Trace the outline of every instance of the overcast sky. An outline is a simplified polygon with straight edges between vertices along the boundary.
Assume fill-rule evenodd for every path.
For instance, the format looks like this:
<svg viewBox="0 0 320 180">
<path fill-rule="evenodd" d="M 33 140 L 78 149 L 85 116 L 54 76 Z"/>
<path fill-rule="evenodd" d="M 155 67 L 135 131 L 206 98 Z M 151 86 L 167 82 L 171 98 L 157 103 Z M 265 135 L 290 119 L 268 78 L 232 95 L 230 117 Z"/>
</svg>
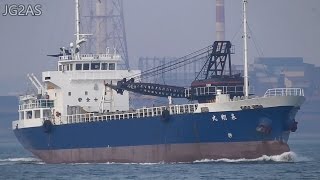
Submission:
<svg viewBox="0 0 320 180">
<path fill-rule="evenodd" d="M 7 95 L 25 91 L 29 83 L 26 77 L 26 73 L 34 73 L 38 75 L 43 71 L 54 69 L 57 59 L 46 57 L 46 55 L 58 52 L 58 47 L 67 46 L 74 38 L 74 0 L 0 0 L 0 58 L 1 62 L 0 69 L 0 95 Z M 124 0 L 124 9 L 129 55 L 133 62 L 141 56 L 166 56 L 179 57 L 212 44 L 215 39 L 215 0 Z M 320 47 L 320 0 L 249 0 L 248 13 L 251 35 L 249 56 L 251 61 L 262 52 L 264 56 L 296 56 L 303 57 L 305 62 L 320 65 L 319 57 Z M 242 12 L 241 0 L 225 0 L 226 22 L 226 38 L 236 46 L 236 54 L 233 59 L 234 64 L 242 64 L 241 20 Z M 2 16 L 5 4 L 41 4 L 43 14 L 38 17 L 18 17 Z M 259 50 L 257 50 L 252 40 L 254 40 Z"/>
</svg>

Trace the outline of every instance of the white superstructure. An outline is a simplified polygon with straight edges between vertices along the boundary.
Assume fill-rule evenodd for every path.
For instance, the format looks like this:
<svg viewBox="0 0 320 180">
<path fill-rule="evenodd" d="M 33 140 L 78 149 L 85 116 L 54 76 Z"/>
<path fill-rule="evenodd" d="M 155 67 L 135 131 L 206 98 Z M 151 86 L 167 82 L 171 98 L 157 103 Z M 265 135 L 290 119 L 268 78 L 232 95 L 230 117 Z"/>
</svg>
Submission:
<svg viewBox="0 0 320 180">
<path fill-rule="evenodd" d="M 36 125 L 37 126 L 42 125 L 44 119 L 54 119 L 56 123 L 60 124 L 61 117 L 69 115 L 91 113 L 102 113 L 122 111 L 129 111 L 129 95 L 127 91 L 122 95 L 118 94 L 113 90 L 105 87 L 105 83 L 114 83 L 126 77 L 141 73 L 137 70 L 118 70 L 118 64 L 121 59 L 115 50 L 111 53 L 108 48 L 106 54 L 92 54 L 66 55 L 59 56 L 57 70 L 53 71 L 47 71 L 42 73 L 42 84 L 33 76 L 28 76 L 44 88 L 38 91 L 39 94 L 22 96 L 20 97 L 19 118 L 20 121 L 28 121 L 21 127 Z"/>
<path fill-rule="evenodd" d="M 42 79 L 45 84 L 49 97 L 55 101 L 56 110 L 63 114 L 74 114 L 77 107 L 82 107 L 87 112 L 95 112 L 120 111 L 129 110 L 129 100 L 128 93 L 126 93 L 122 96 L 105 87 L 104 83 L 115 83 L 120 80 L 131 75 L 139 73 L 140 71 L 117 70 L 117 64 L 120 60 L 120 56 L 115 53 L 108 53 L 106 54 L 82 54 L 78 60 L 72 59 L 72 56 L 59 56 L 58 71 L 48 71 L 42 73 Z M 117 101 L 113 101 L 113 99 L 117 99 Z"/>
</svg>

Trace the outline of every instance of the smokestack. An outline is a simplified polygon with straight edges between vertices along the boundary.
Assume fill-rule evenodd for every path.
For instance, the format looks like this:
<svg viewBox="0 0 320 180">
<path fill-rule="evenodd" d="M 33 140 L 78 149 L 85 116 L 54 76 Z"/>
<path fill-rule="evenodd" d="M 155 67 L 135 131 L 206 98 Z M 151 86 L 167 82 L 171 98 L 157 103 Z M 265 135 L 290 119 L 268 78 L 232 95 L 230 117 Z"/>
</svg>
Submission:
<svg viewBox="0 0 320 180">
<path fill-rule="evenodd" d="M 98 0 L 97 2 L 96 0 L 96 5 L 95 16 L 99 18 L 96 19 L 96 31 L 94 35 L 94 37 L 96 40 L 96 53 L 98 54 L 102 54 L 106 53 L 107 43 L 107 23 L 104 17 L 108 16 L 107 15 L 107 10 L 106 12 L 107 4 L 107 0 Z M 111 46 L 110 48 L 112 48 Z"/>
<path fill-rule="evenodd" d="M 224 0 L 216 0 L 216 40 L 219 41 L 224 41 L 225 39 L 225 19 L 224 4 Z"/>
</svg>

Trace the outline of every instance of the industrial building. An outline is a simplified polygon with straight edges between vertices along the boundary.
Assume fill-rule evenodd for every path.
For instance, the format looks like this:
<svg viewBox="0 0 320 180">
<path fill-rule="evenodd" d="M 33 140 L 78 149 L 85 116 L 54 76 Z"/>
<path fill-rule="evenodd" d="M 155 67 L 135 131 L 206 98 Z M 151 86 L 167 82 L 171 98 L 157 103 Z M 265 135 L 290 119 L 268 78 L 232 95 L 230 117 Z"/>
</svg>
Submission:
<svg viewBox="0 0 320 180">
<path fill-rule="evenodd" d="M 281 87 L 300 87 L 305 89 L 306 96 L 313 96 L 317 94 L 319 90 L 319 79 L 316 77 L 320 77 L 319 67 L 315 67 L 315 65 L 303 62 L 303 57 L 259 57 L 255 59 L 252 65 L 253 68 L 250 74 L 250 79 L 252 84 L 255 88 L 255 93 L 259 94 L 263 93 L 266 89 L 270 88 Z"/>
</svg>

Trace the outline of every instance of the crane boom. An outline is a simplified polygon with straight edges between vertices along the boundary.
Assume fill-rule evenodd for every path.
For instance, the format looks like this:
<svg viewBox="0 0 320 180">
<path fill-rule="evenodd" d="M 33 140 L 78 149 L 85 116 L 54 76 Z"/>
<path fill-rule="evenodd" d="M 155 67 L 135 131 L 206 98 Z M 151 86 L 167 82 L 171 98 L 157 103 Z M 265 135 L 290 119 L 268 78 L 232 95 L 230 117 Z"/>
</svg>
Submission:
<svg viewBox="0 0 320 180">
<path fill-rule="evenodd" d="M 232 46 L 230 41 L 215 41 L 213 45 L 209 47 L 207 47 L 171 62 L 151 69 L 134 76 L 118 81 L 116 85 L 110 84 L 105 84 L 105 86 L 112 88 L 119 94 L 123 94 L 124 91 L 128 91 L 146 95 L 158 96 L 159 97 L 185 98 L 192 100 L 198 100 L 198 102 L 209 102 L 215 100 L 217 90 L 221 90 L 222 94 L 230 94 L 231 99 L 235 96 L 243 96 L 243 79 L 239 74 L 233 75 L 231 71 L 231 62 Z M 135 82 L 135 78 L 139 77 L 148 77 L 173 70 L 204 58 L 206 58 L 206 63 L 204 64 L 195 81 L 192 82 L 190 88 L 176 86 L 151 83 Z M 229 72 L 225 70 L 226 63 L 228 63 Z M 200 75 L 205 76 L 199 79 Z"/>
<path fill-rule="evenodd" d="M 182 87 L 175 86 L 165 85 L 150 83 L 135 83 L 133 78 L 129 79 L 131 80 L 126 80 L 126 77 L 122 80 L 117 82 L 117 85 L 107 84 L 105 84 L 106 86 L 111 88 L 117 91 L 117 93 L 122 94 L 123 94 L 124 90 L 141 94 L 162 97 L 166 97 L 170 96 L 173 98 L 187 98 L 186 93 L 186 88 Z"/>
</svg>

